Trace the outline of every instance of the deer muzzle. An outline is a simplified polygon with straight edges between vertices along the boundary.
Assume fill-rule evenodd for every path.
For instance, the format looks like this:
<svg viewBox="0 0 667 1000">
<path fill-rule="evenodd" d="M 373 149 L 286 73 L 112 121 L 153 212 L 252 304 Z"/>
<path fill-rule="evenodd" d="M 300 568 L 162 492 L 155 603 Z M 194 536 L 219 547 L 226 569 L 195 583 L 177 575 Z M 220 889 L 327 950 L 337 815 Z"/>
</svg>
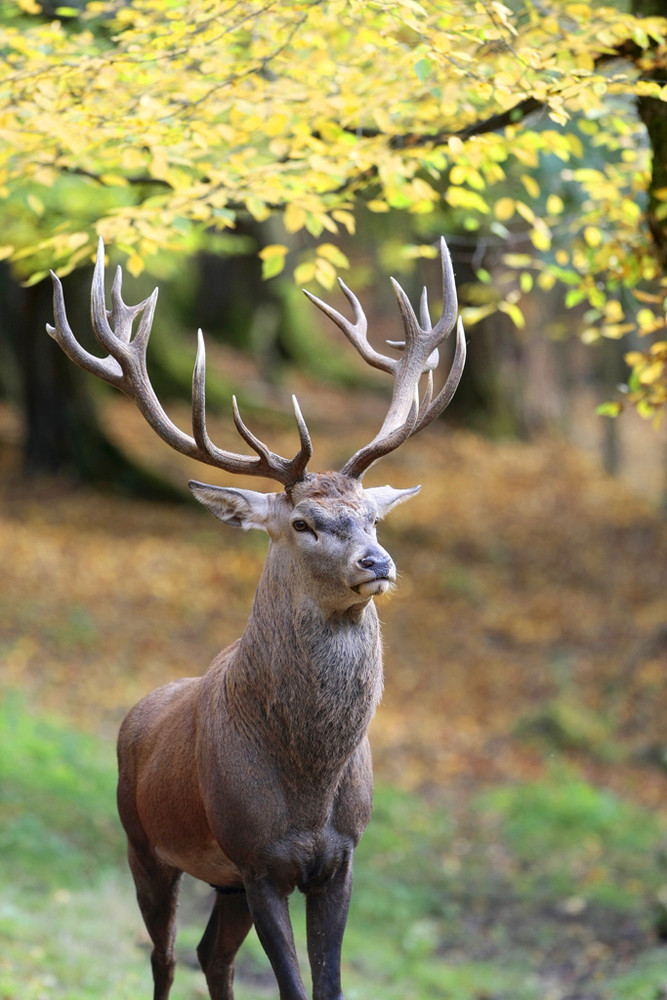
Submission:
<svg viewBox="0 0 667 1000">
<path fill-rule="evenodd" d="M 396 570 L 394 562 L 387 552 L 379 546 L 373 546 L 365 551 L 356 561 L 355 576 L 359 579 L 351 586 L 354 591 L 364 597 L 378 596 L 385 593 L 394 585 L 396 578 Z"/>
</svg>

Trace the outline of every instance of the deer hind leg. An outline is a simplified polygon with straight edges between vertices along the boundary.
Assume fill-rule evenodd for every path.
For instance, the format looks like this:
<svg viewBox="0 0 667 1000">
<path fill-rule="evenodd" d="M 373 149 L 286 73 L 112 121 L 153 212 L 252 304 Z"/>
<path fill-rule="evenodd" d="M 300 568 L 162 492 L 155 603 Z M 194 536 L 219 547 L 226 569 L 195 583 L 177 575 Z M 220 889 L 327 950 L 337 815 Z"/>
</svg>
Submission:
<svg viewBox="0 0 667 1000">
<path fill-rule="evenodd" d="M 218 890 L 209 921 L 197 951 L 200 964 L 206 978 L 210 996 L 214 1000 L 233 1000 L 234 959 L 238 950 L 253 924 L 244 889 L 230 891 Z"/>
<path fill-rule="evenodd" d="M 154 984 L 154 1000 L 167 1000 L 173 982 L 175 966 L 174 945 L 176 934 L 175 920 L 182 873 L 179 869 L 159 863 L 152 855 L 140 853 L 130 844 L 128 851 L 128 858 L 135 884 L 138 903 L 149 935 L 153 944 L 151 959 Z"/>
</svg>

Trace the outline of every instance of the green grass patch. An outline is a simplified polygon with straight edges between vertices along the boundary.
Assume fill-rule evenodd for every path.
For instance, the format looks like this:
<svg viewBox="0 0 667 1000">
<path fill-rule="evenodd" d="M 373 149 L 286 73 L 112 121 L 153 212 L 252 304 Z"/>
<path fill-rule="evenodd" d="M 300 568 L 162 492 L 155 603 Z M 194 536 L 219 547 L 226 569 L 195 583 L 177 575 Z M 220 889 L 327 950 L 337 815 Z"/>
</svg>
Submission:
<svg viewBox="0 0 667 1000">
<path fill-rule="evenodd" d="M 513 785 L 493 790 L 477 799 L 477 809 L 495 818 L 499 835 L 522 870 L 525 887 L 533 893 L 540 888 L 551 896 L 576 895 L 606 905 L 626 907 L 641 905 L 650 890 L 666 878 L 660 859 L 664 831 L 660 821 L 646 810 L 624 801 L 609 790 L 593 786 L 565 765 L 553 766 L 546 778 L 536 782 Z"/>
<path fill-rule="evenodd" d="M 124 854 L 124 838 L 115 811 L 115 754 L 113 746 L 76 731 L 59 721 L 31 712 L 17 695 L 0 699 L 0 877 L 5 885 L 18 877 L 25 888 L 37 888 L 48 891 L 89 881 L 103 869 L 119 863 Z"/>
</svg>

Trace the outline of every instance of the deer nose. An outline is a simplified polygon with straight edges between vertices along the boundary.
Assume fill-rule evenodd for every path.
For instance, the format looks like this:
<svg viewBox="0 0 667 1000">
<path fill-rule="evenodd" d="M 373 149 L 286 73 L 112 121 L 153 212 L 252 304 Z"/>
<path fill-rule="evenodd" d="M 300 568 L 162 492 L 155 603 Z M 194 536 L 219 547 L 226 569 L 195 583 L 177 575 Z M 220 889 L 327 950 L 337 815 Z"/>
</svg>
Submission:
<svg viewBox="0 0 667 1000">
<path fill-rule="evenodd" d="M 363 569 L 374 571 L 376 578 L 393 578 L 395 571 L 393 561 L 389 555 L 383 550 L 376 550 L 367 552 L 358 559 L 358 566 Z"/>
</svg>

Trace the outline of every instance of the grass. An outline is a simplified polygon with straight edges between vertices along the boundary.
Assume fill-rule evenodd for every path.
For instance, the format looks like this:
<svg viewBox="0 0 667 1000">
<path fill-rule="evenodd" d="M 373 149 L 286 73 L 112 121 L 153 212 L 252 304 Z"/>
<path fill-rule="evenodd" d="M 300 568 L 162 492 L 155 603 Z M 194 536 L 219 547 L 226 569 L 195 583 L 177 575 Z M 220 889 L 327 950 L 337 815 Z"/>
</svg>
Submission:
<svg viewBox="0 0 667 1000">
<path fill-rule="evenodd" d="M 357 853 L 355 890 L 344 951 L 346 1000 L 362 1000 L 372 994 L 387 1000 L 543 1000 L 567 996 L 553 985 L 567 976 L 587 982 L 587 996 L 608 1000 L 657 1000 L 667 986 L 663 951 L 650 935 L 650 888 L 665 880 L 659 853 L 661 831 L 651 814 L 585 782 L 577 773 L 559 768 L 542 781 L 499 788 L 477 797 L 456 821 L 439 805 L 389 787 L 378 789 L 373 819 Z M 57 720 L 34 714 L 18 696 L 0 702 L 0 939 L 0 1000 L 82 1000 L 147 997 L 151 994 L 148 950 L 123 857 L 124 845 L 114 806 L 115 764 L 112 747 Z M 172 1000 L 206 997 L 203 976 L 194 968 L 193 951 L 205 925 L 208 891 L 194 883 L 186 885 L 178 944 L 180 961 Z M 267 962 L 255 937 L 248 939 L 239 959 L 238 1000 L 263 1000 L 277 995 Z M 302 899 L 296 894 L 292 906 L 300 954 L 305 957 Z"/>
<path fill-rule="evenodd" d="M 543 883 L 545 890 L 613 906 L 640 906 L 648 885 L 657 884 L 666 874 L 660 861 L 661 824 L 654 816 L 604 789 L 598 788 L 583 780 L 570 768 L 560 764 L 552 767 L 543 781 L 503 787 L 480 797 L 477 805 L 495 815 L 502 837 L 514 856 L 523 865 L 525 881 L 535 893 Z"/>
</svg>

